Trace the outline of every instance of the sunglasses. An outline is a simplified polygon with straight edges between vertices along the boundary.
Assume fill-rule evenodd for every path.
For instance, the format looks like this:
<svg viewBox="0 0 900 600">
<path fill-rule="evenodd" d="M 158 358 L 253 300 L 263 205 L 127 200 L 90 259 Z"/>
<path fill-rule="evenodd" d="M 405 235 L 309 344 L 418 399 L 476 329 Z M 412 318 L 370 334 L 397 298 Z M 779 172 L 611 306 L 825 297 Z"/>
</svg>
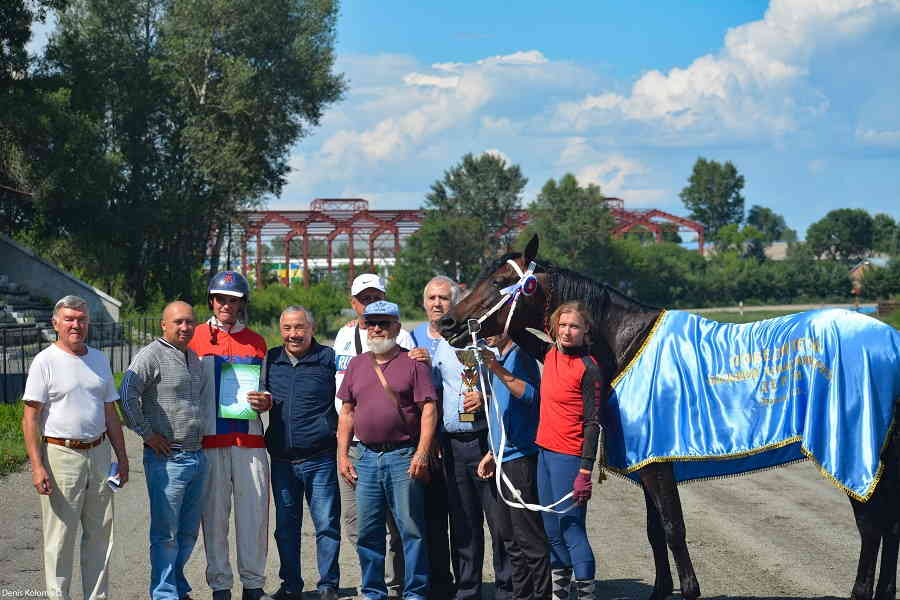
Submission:
<svg viewBox="0 0 900 600">
<path fill-rule="evenodd" d="M 366 327 L 379 327 L 383 329 L 389 328 L 395 321 L 388 319 L 365 319 Z"/>
</svg>

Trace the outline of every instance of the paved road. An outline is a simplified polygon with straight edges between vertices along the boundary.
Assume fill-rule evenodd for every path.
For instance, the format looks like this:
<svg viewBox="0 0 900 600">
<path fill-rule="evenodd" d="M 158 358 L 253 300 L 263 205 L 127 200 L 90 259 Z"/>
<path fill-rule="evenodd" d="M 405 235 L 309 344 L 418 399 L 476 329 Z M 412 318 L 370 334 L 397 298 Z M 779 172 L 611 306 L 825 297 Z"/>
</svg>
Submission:
<svg viewBox="0 0 900 600">
<path fill-rule="evenodd" d="M 681 493 L 685 508 L 689 544 L 705 598 L 764 598 L 771 599 L 848 597 L 855 569 L 858 541 L 847 498 L 820 477 L 811 464 L 803 463 L 745 477 L 682 486 Z M 652 585 L 652 562 L 645 535 L 643 498 L 639 489 L 617 478 L 601 485 L 589 507 L 589 530 L 598 558 L 599 599 L 645 599 Z M 0 485 L 0 512 L 4 526 L 0 530 L 0 599 L 43 589 L 39 503 L 27 471 L 6 477 Z M 148 514 L 138 438 L 128 432 L 128 449 L 133 462 L 131 483 L 116 496 L 116 542 L 111 575 L 112 598 L 145 598 L 148 580 L 147 544 Z M 202 538 L 186 570 L 197 600 L 211 597 L 204 578 Z M 302 573 L 310 590 L 317 580 L 313 550 L 314 539 L 308 518 L 304 524 Z M 359 580 L 358 562 L 345 546 L 341 554 L 342 584 L 349 595 Z M 273 543 L 269 544 L 268 591 L 278 588 L 278 556 Z M 485 581 L 493 581 L 491 569 L 486 565 Z M 491 585 L 486 587 L 485 598 L 493 598 Z"/>
</svg>

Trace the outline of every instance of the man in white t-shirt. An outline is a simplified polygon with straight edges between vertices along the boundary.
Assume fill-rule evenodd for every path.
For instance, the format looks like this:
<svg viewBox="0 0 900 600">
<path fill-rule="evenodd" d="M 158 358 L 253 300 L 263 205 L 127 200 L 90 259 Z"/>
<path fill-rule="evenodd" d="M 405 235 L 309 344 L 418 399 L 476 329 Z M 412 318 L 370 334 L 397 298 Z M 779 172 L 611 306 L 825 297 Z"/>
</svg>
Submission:
<svg viewBox="0 0 900 600">
<path fill-rule="evenodd" d="M 385 285 L 382 277 L 372 273 L 365 273 L 356 277 L 351 285 L 350 304 L 358 318 L 349 322 L 338 331 L 333 345 L 336 363 L 336 390 L 340 389 L 348 364 L 352 358 L 369 350 L 366 326 L 362 317 L 364 309 L 368 304 L 385 299 Z M 403 568 L 401 540 L 391 516 L 388 512 L 389 550 L 385 572 L 388 588 L 392 596 L 397 595 L 403 583 Z M 357 519 L 356 494 L 354 489 L 339 475 L 343 533 L 356 551 L 358 530 Z M 411 335 L 407 330 L 401 329 L 397 337 L 397 345 L 411 351 L 409 357 L 419 360 L 427 357 L 427 351 L 415 349 Z M 359 457 L 358 438 L 354 435 L 349 452 L 352 461 Z M 343 402 L 335 397 L 335 407 L 340 415 Z"/>
<path fill-rule="evenodd" d="M 118 460 L 117 474 L 120 487 L 128 481 L 129 467 L 121 425 L 115 407 L 118 396 L 108 360 L 103 353 L 86 345 L 89 322 L 86 300 L 70 295 L 59 300 L 54 307 L 52 322 L 59 339 L 36 356 L 30 367 L 23 397 L 25 405 L 22 425 L 26 448 L 31 463 L 33 484 L 41 500 L 45 577 L 48 597 L 69 600 L 76 538 L 80 525 L 82 529 L 80 564 L 84 599 L 99 600 L 108 598 L 108 567 L 113 540 L 113 498 L 107 479 L 115 473 L 110 460 L 110 443 L 114 449 Z"/>
</svg>

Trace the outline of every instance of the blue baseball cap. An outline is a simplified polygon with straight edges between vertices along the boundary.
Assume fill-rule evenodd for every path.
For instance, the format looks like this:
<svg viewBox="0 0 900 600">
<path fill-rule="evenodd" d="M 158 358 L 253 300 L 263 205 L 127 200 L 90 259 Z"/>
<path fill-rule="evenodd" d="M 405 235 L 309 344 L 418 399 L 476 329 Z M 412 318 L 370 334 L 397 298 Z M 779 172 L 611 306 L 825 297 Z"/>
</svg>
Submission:
<svg viewBox="0 0 900 600">
<path fill-rule="evenodd" d="M 364 317 L 378 315 L 391 316 L 399 320 L 399 308 L 397 304 L 389 301 L 381 300 L 368 304 L 365 308 L 363 314 Z"/>
</svg>

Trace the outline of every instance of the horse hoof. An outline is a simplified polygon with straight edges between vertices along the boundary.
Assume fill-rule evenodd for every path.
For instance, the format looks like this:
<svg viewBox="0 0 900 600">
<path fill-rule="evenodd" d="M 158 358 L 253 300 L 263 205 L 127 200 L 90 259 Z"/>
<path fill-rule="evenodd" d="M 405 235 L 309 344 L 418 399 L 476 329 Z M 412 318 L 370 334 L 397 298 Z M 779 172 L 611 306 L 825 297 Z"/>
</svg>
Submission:
<svg viewBox="0 0 900 600">
<path fill-rule="evenodd" d="M 671 598 L 673 594 L 673 586 L 671 582 L 667 586 L 658 584 L 655 585 L 651 594 L 647 600 L 667 600 Z"/>
</svg>

